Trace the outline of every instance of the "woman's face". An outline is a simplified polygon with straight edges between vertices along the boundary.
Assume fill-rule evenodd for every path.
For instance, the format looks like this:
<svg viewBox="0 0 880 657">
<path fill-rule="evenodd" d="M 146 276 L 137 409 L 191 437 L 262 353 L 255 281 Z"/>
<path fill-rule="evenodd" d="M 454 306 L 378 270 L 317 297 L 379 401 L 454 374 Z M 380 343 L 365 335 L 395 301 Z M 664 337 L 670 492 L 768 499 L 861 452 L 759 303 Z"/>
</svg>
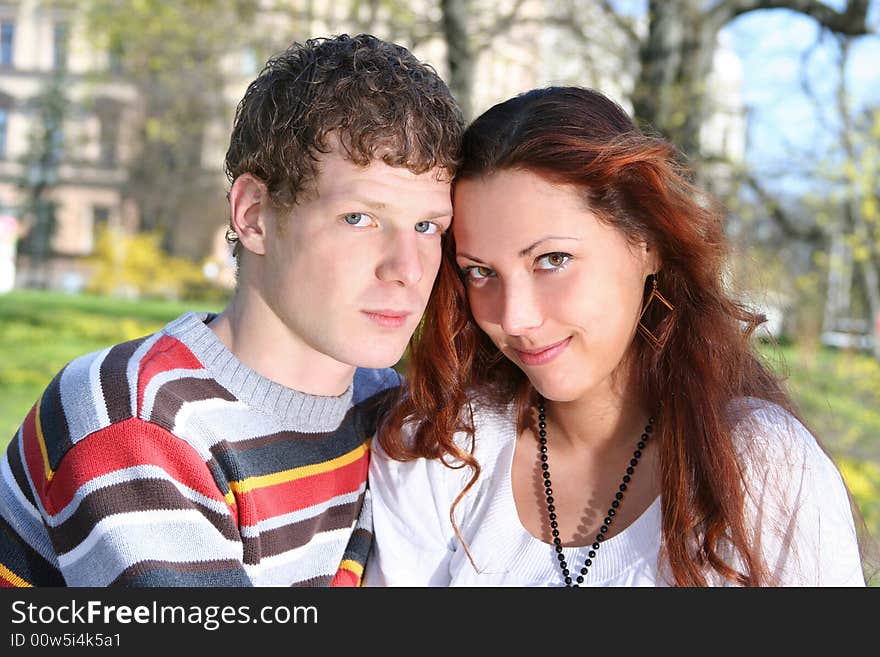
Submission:
<svg viewBox="0 0 880 657">
<path fill-rule="evenodd" d="M 609 395 L 622 388 L 612 387 L 612 377 L 634 339 L 646 277 L 657 269 L 658 261 L 646 245 L 631 245 L 622 232 L 599 221 L 573 187 L 553 184 L 533 172 L 507 169 L 484 178 L 461 181 L 455 187 L 453 228 L 458 266 L 464 273 L 470 306 L 476 322 L 508 359 L 521 368 L 541 395 L 556 401 L 575 401 L 587 395 Z"/>
</svg>

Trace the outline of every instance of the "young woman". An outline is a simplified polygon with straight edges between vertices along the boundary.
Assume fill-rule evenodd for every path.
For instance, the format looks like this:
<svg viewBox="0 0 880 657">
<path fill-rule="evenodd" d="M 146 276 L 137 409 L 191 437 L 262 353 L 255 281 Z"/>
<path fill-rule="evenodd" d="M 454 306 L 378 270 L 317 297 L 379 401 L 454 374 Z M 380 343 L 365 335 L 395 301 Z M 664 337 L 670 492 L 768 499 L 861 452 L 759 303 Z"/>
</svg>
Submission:
<svg viewBox="0 0 880 657">
<path fill-rule="evenodd" d="M 798 418 L 785 391 L 751 348 L 750 333 L 764 320 L 730 298 L 723 285 L 724 243 L 721 216 L 676 167 L 673 147 L 638 130 L 620 107 L 594 90 L 556 87 L 531 91 L 488 109 L 465 133 L 462 167 L 455 182 L 453 228 L 422 331 L 411 351 L 408 394 L 395 409 L 375 443 L 371 471 L 376 546 L 365 576 L 368 585 L 616 586 L 625 585 L 865 585 L 848 491 L 833 463 Z"/>
</svg>

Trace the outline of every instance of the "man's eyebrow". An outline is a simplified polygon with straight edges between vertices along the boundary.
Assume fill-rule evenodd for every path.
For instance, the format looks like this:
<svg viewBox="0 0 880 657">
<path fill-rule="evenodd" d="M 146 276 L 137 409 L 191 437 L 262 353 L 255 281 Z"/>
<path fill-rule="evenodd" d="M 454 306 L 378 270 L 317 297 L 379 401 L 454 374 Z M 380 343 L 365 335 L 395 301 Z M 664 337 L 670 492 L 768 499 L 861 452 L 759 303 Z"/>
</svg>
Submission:
<svg viewBox="0 0 880 657">
<path fill-rule="evenodd" d="M 372 209 L 379 210 L 386 210 L 388 206 L 385 202 L 375 201 L 362 197 L 353 197 L 352 201 L 363 204 Z"/>
<path fill-rule="evenodd" d="M 527 247 L 518 252 L 518 257 L 524 257 L 529 255 L 534 249 L 545 241 L 554 240 L 568 240 L 581 241 L 581 238 L 566 236 L 546 236 L 536 241 Z M 463 257 L 481 264 L 486 264 L 481 260 L 473 256 L 463 252 L 458 252 L 456 257 Z"/>
</svg>

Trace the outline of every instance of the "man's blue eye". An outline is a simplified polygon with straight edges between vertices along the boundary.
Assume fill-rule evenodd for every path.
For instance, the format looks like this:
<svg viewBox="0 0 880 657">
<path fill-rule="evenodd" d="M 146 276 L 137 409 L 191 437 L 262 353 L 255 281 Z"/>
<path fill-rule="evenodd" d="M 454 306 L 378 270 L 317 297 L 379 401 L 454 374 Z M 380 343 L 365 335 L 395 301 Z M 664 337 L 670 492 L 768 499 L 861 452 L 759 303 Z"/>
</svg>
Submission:
<svg viewBox="0 0 880 657">
<path fill-rule="evenodd" d="M 426 234 L 436 234 L 439 230 L 439 226 L 435 222 L 427 221 L 422 221 L 415 224 L 415 231 Z"/>
<path fill-rule="evenodd" d="M 372 219 L 369 214 L 356 212 L 354 213 L 350 213 L 343 215 L 343 220 L 348 224 L 354 226 L 367 226 L 372 223 Z"/>
</svg>

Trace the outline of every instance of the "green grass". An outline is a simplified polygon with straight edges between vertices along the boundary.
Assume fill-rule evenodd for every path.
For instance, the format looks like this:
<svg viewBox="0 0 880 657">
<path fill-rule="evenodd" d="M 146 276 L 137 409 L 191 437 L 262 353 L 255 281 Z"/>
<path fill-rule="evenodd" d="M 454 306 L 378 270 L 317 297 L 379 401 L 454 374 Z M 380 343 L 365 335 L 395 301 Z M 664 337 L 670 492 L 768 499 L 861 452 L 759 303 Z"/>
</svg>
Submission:
<svg viewBox="0 0 880 657">
<path fill-rule="evenodd" d="M 67 362 L 83 354 L 98 350 L 115 343 L 152 333 L 185 310 L 220 310 L 219 306 L 153 301 L 134 301 L 79 295 L 69 295 L 30 291 L 16 291 L 0 297 L 0 343 L 2 350 L 0 361 L 0 449 L 4 449 L 23 418 L 46 385 Z M 788 346 L 777 348 L 765 346 L 762 350 L 772 368 L 786 375 L 789 388 L 807 424 L 826 446 L 841 469 L 872 534 L 880 540 L 880 364 L 868 355 L 828 349 L 810 349 Z"/>
<path fill-rule="evenodd" d="M 841 470 L 870 533 L 877 542 L 876 548 L 880 550 L 880 362 L 865 353 L 827 348 L 809 348 L 790 346 L 775 348 L 766 345 L 762 350 L 773 369 L 786 376 L 788 389 L 809 427 L 823 443 Z M 880 586 L 880 572 L 871 581 L 872 586 Z"/>
<path fill-rule="evenodd" d="M 169 302 L 123 300 L 81 295 L 69 295 L 30 291 L 16 291 L 0 297 L 0 343 L 2 350 L 0 361 L 0 449 L 4 449 L 23 418 L 48 383 L 63 366 L 78 356 L 101 349 L 112 344 L 152 333 L 186 310 L 220 310 L 210 307 Z"/>
</svg>

